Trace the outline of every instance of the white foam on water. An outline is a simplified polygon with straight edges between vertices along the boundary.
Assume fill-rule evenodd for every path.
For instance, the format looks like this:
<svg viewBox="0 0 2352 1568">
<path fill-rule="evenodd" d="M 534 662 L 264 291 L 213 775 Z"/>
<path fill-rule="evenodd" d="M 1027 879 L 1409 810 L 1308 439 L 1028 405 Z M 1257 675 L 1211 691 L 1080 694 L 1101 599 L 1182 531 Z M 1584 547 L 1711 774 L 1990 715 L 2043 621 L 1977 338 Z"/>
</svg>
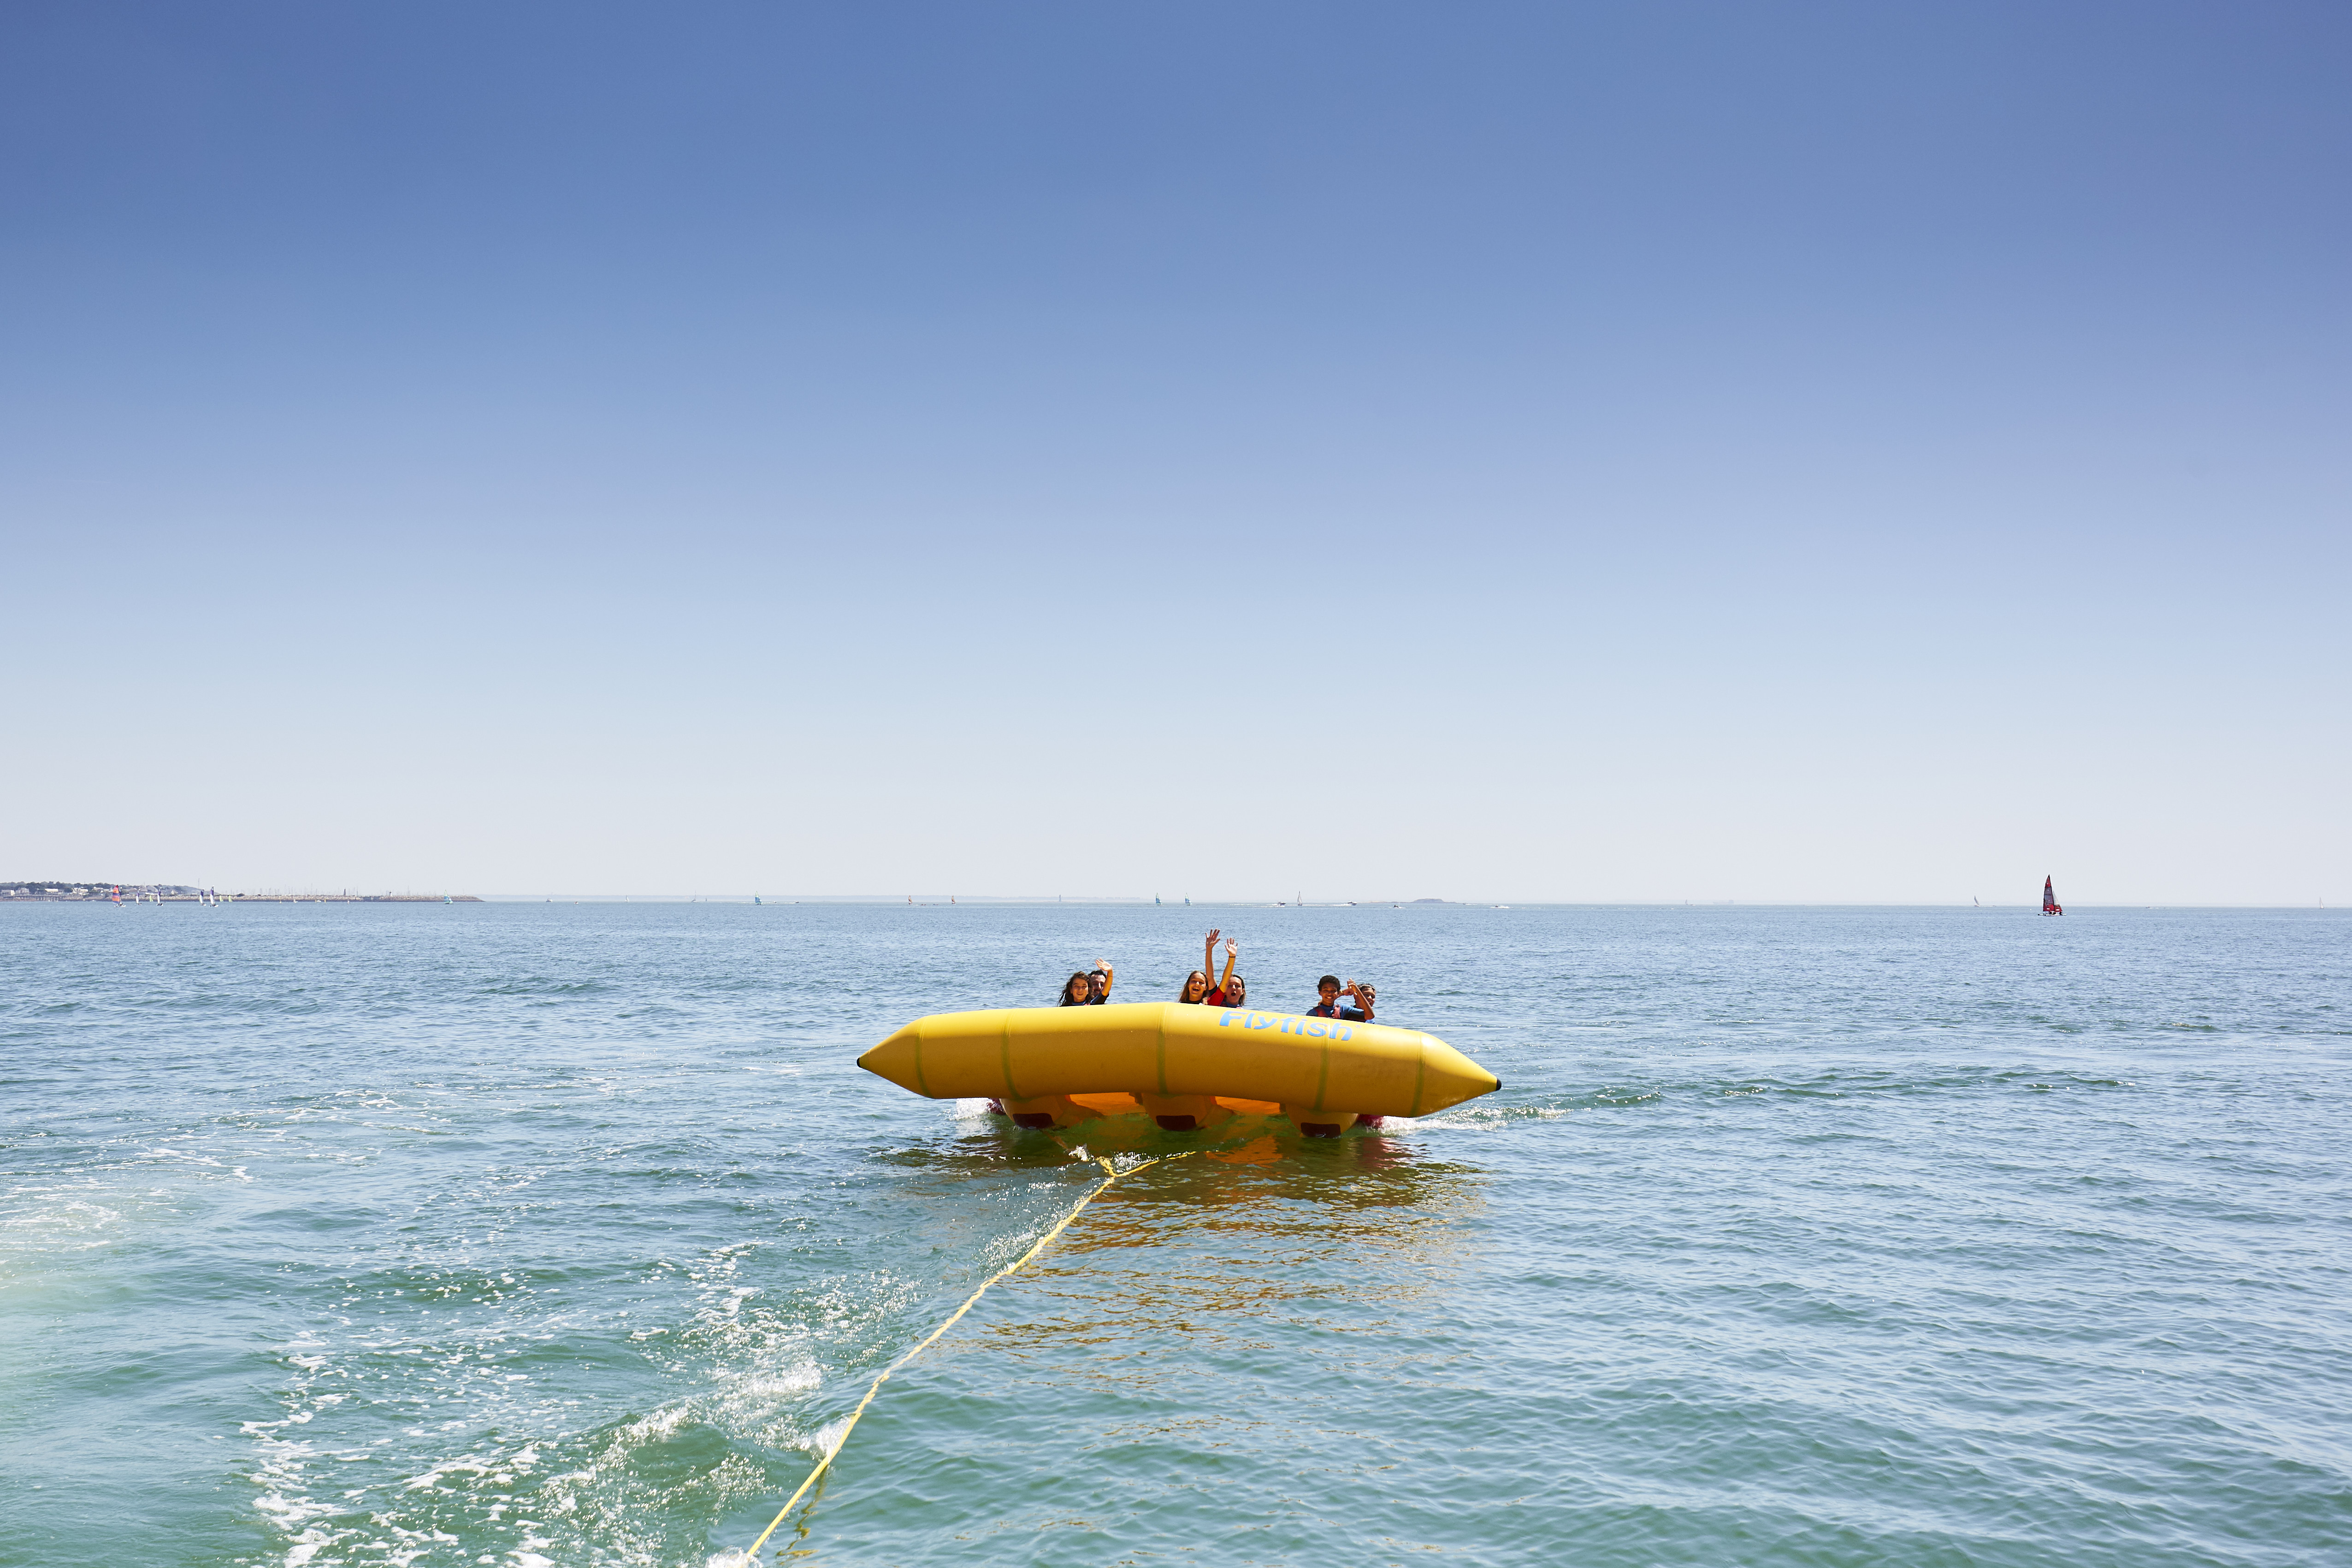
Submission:
<svg viewBox="0 0 2352 1568">
<path fill-rule="evenodd" d="M 739 1385 L 745 1393 L 769 1396 L 782 1396 L 805 1393 L 818 1387 L 824 1379 L 822 1372 L 814 1362 L 805 1362 L 774 1374 L 751 1373 L 742 1378 Z"/>
<path fill-rule="evenodd" d="M 1462 1131 L 1487 1132 L 1505 1131 L 1523 1122 L 1552 1121 L 1570 1115 L 1572 1108 L 1511 1106 L 1472 1106 L 1457 1108 L 1419 1118 L 1391 1116 L 1384 1118 L 1382 1131 Z"/>
<path fill-rule="evenodd" d="M 485 1561 L 495 1568 L 547 1568 L 576 1563 L 665 1568 L 688 1559 L 677 1534 L 680 1512 L 732 1508 L 773 1491 L 767 1466 L 738 1453 L 657 1488 L 643 1477 L 646 1450 L 704 1429 L 769 1451 L 831 1452 L 849 1430 L 845 1415 L 817 1429 L 810 1403 L 849 1353 L 848 1363 L 925 1289 L 922 1280 L 852 1266 L 804 1290 L 778 1291 L 769 1278 L 772 1238 L 736 1241 L 663 1266 L 685 1298 L 587 1310 L 548 1291 L 509 1258 L 497 1257 L 495 1227 L 383 1280 L 351 1280 L 316 1326 L 275 1347 L 280 1409 L 242 1429 L 253 1455 L 245 1467 L 270 1549 L 244 1562 L 297 1568 Z M 588 1328 L 645 1350 L 668 1381 L 635 1411 L 581 1410 L 576 1379 L 527 1358 L 530 1341 L 563 1339 Z M 427 1194 L 418 1212 L 455 1200 L 508 1203 L 525 1183 L 499 1174 L 458 1193 Z"/>
<path fill-rule="evenodd" d="M 671 1436 L 690 1418 L 693 1413 L 691 1404 L 687 1401 L 660 1408 L 625 1428 L 628 1435 L 644 1438 L 665 1437 Z"/>
<path fill-rule="evenodd" d="M 311 1521 L 337 1510 L 334 1505 L 316 1500 L 308 1494 L 307 1464 L 316 1454 L 311 1445 L 275 1436 L 273 1429 L 289 1423 L 244 1423 L 243 1429 L 259 1444 L 260 1453 L 251 1479 L 261 1490 L 252 1506 L 286 1535 L 289 1568 L 298 1568 L 335 1538 Z"/>
<path fill-rule="evenodd" d="M 827 1425 L 801 1442 L 800 1446 L 821 1457 L 833 1451 L 845 1438 L 851 1427 L 852 1416 L 845 1415 Z"/>
<path fill-rule="evenodd" d="M 446 1478 L 457 1475 L 487 1475 L 492 1473 L 493 1467 L 478 1459 L 467 1458 L 440 1462 L 425 1472 L 408 1480 L 403 1489 L 411 1490 L 436 1488 Z"/>
</svg>

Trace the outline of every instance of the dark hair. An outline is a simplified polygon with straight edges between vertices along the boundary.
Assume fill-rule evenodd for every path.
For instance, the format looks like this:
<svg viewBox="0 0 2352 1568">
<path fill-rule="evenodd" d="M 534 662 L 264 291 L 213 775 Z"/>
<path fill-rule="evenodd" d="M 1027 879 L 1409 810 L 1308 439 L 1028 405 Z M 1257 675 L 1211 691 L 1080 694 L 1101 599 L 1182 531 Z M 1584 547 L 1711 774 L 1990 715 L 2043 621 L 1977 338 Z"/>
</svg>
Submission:
<svg viewBox="0 0 2352 1568">
<path fill-rule="evenodd" d="M 1238 1006 L 1242 999 L 1245 998 L 1246 984 L 1244 978 L 1237 974 L 1230 978 L 1223 988 L 1225 999 L 1223 1005 L 1228 1007 Z"/>
<path fill-rule="evenodd" d="M 1337 990 L 1342 984 L 1337 976 L 1329 974 L 1325 974 L 1318 980 L 1317 987 L 1318 991 L 1325 986 L 1329 986 Z"/>
<path fill-rule="evenodd" d="M 1082 1005 L 1088 988 L 1087 972 L 1075 972 L 1063 986 L 1056 1005 L 1061 1006 Z M 1071 992 L 1074 985 L 1080 994 L 1076 1000 L 1072 999 Z"/>
<path fill-rule="evenodd" d="M 1202 983 L 1202 994 L 1204 998 L 1208 991 L 1214 988 L 1213 980 L 1201 969 L 1191 970 L 1180 989 L 1177 1000 L 1181 1002 L 1190 1001 L 1188 994 L 1192 987 L 1192 978 L 1199 977 Z"/>
</svg>

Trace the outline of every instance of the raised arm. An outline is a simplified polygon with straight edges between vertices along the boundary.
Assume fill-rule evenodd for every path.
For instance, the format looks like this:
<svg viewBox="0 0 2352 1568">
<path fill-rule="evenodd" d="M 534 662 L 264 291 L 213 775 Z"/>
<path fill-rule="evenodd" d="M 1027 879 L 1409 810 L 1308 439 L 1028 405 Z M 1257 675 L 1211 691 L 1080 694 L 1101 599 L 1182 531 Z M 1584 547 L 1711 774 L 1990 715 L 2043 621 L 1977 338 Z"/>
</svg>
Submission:
<svg viewBox="0 0 2352 1568">
<path fill-rule="evenodd" d="M 1226 958 L 1222 979 L 1217 982 L 1216 989 L 1223 992 L 1229 988 L 1233 976 L 1237 955 L 1237 943 L 1229 940 L 1226 945 Z M 1204 966 L 1204 973 L 1209 972 Z"/>
<path fill-rule="evenodd" d="M 1102 970 L 1104 976 L 1103 991 L 1106 1003 L 1108 1003 L 1115 979 L 1115 973 L 1109 962 L 1106 959 L 1097 958 L 1097 967 Z"/>
<path fill-rule="evenodd" d="M 1214 950 L 1221 930 L 1213 929 L 1208 934 L 1204 945 L 1204 957 L 1202 971 L 1204 979 L 1213 984 L 1215 973 L 1214 961 Z"/>
<path fill-rule="evenodd" d="M 1373 1018 L 1373 994 L 1370 988 L 1360 986 L 1357 982 L 1350 980 L 1344 985 L 1342 994 L 1355 997 L 1360 1015 L 1360 1021 L 1370 1022 Z"/>
</svg>

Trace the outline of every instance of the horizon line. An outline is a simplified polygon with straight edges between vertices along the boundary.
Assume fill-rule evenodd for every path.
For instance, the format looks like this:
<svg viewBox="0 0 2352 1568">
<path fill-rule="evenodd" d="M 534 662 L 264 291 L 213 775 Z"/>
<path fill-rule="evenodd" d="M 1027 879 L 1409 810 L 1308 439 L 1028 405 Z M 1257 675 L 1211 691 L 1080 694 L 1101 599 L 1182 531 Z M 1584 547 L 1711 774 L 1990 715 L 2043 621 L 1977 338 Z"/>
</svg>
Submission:
<svg viewBox="0 0 2352 1568">
<path fill-rule="evenodd" d="M 1549 908 L 1930 908 L 2039 909 L 2039 894 L 2015 901 L 1963 904 L 1948 900 L 1622 899 L 1500 898 L 1276 900 L 1242 897 L 1162 900 L 1128 895 L 856 894 L 646 893 L 536 892 L 477 894 L 486 903 L 549 900 L 751 903 L 756 897 L 762 904 L 851 904 L 906 907 L 982 905 L 1199 908 L 1463 908 L 1484 909 Z M 2300 909 L 2336 908 L 2316 898 L 2312 904 L 2260 901 L 2069 900 L 2069 909 L 2183 908 Z"/>
</svg>

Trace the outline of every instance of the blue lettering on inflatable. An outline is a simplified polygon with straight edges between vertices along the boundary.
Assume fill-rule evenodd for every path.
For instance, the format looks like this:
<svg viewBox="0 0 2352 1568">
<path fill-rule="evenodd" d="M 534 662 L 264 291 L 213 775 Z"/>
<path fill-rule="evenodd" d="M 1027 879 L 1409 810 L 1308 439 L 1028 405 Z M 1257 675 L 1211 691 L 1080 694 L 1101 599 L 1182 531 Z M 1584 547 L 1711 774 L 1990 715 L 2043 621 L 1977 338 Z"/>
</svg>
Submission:
<svg viewBox="0 0 2352 1568">
<path fill-rule="evenodd" d="M 1218 1026 L 1222 1028 L 1230 1026 L 1237 1015 L 1233 1009 L 1223 1009 L 1219 1020 Z"/>
<path fill-rule="evenodd" d="M 1276 1021 L 1273 1016 L 1252 1013 L 1248 1026 L 1253 1029 L 1263 1029 L 1274 1026 Z"/>
<path fill-rule="evenodd" d="M 1352 1026 L 1344 1023 L 1336 1026 L 1333 1030 L 1333 1037 L 1344 1041 L 1352 1039 Z"/>
<path fill-rule="evenodd" d="M 1310 1037 L 1325 1037 L 1328 1032 L 1327 1025 L 1320 1018 L 1310 1021 L 1304 1026 L 1303 1032 Z"/>
</svg>

